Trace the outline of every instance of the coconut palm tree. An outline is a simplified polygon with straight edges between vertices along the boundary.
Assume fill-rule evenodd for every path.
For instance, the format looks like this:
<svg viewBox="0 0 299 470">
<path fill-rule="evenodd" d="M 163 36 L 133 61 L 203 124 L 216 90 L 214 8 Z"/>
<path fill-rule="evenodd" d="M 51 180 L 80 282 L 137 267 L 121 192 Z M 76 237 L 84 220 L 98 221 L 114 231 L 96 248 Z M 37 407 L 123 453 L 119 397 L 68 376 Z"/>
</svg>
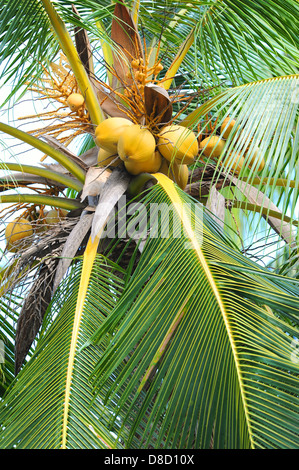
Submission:
<svg viewBox="0 0 299 470">
<path fill-rule="evenodd" d="M 299 8 L 296 0 L 219 1 L 167 2 L 88 0 L 69 1 L 31 0 L 2 0 L 0 14 L 2 81 L 14 85 L 3 106 L 14 107 L 32 97 L 37 111 L 18 123 L 0 123 L 4 146 L 8 136 L 40 152 L 40 162 L 33 164 L 29 153 L 18 154 L 18 145 L 11 149 L 15 160 L 2 161 L 1 189 L 3 250 L 1 276 L 1 339 L 5 354 L 1 366 L 0 394 L 1 448 L 98 448 L 103 449 L 296 448 L 298 444 L 298 219 L 298 107 L 299 93 L 297 18 Z M 30 123 L 30 131 L 22 130 L 22 123 Z"/>
</svg>

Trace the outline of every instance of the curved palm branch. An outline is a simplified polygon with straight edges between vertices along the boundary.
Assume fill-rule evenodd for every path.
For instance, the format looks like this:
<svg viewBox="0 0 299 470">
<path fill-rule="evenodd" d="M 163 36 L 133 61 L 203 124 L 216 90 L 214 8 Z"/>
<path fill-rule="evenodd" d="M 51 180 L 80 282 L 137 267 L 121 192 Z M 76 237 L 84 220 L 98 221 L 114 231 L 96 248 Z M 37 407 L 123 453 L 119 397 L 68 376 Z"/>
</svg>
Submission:
<svg viewBox="0 0 299 470">
<path fill-rule="evenodd" d="M 223 165 L 225 169 L 231 170 L 235 160 L 245 157 L 245 161 L 241 171 L 232 178 L 228 176 L 235 189 L 231 196 L 243 201 L 247 199 L 250 203 L 256 205 L 256 210 L 275 210 L 275 206 L 270 202 L 276 199 L 277 186 L 282 184 L 279 180 L 281 178 L 283 182 L 279 200 L 280 209 L 284 215 L 291 208 L 291 223 L 294 216 L 297 221 L 296 203 L 298 190 L 297 180 L 298 156 L 298 105 L 296 94 L 299 79 L 299 75 L 291 75 L 251 83 L 227 90 L 204 104 L 184 118 L 182 124 L 192 127 L 196 125 L 207 112 L 211 113 L 210 120 L 204 123 L 201 131 L 204 135 L 211 124 L 216 119 L 218 131 L 227 115 L 236 120 L 236 126 L 226 141 L 226 145 L 220 158 L 215 162 L 217 166 Z M 275 226 L 277 232 L 283 236 L 289 244 L 293 240 L 288 223 L 286 228 L 281 220 L 276 221 L 271 219 Z M 261 171 L 258 163 L 254 166 L 250 166 L 251 158 L 258 149 L 257 162 L 266 162 Z M 214 181 L 216 185 L 219 174 Z M 207 164 L 212 161 L 208 157 Z M 284 230 L 290 234 L 284 235 Z"/>
<path fill-rule="evenodd" d="M 76 303 L 82 266 L 80 262 L 73 266 L 66 281 L 57 292 L 51 310 L 46 318 L 32 358 L 21 371 L 16 382 L 10 386 L 1 405 L 1 422 L 7 431 L 1 435 L 1 448 L 11 448 L 15 446 L 22 448 L 59 448 L 63 447 L 74 448 L 82 447 L 105 448 L 111 447 L 113 440 L 106 423 L 110 420 L 110 411 L 103 407 L 101 400 L 96 399 L 90 407 L 85 405 L 93 401 L 92 389 L 88 379 L 96 360 L 102 353 L 101 348 L 90 348 L 89 352 L 81 351 L 81 347 L 88 339 L 112 308 L 123 287 L 123 283 L 119 277 L 121 271 L 107 260 L 100 257 L 94 265 L 89 294 L 76 339 L 73 334 L 75 317 L 74 312 Z M 71 379 L 71 387 L 68 400 L 66 400 L 66 376 Z M 72 346 L 76 349 L 76 356 L 73 362 L 69 363 L 69 351 Z M 15 425 L 22 415 L 23 429 Z M 64 416 L 67 416 L 67 426 L 64 425 Z M 28 410 L 24 416 L 24 409 Z M 33 431 L 28 433 L 29 428 Z"/>
<path fill-rule="evenodd" d="M 176 238 L 149 238 L 137 267 L 124 294 L 92 339 L 92 344 L 100 345 L 107 334 L 113 335 L 93 374 L 98 393 L 110 382 L 105 404 L 109 407 L 115 402 L 118 411 L 128 408 L 126 422 L 132 424 L 127 447 L 131 445 L 134 434 L 140 434 L 145 448 L 149 445 L 177 448 L 208 448 L 213 440 L 214 448 L 234 448 L 297 447 L 299 437 L 295 435 L 296 409 L 294 393 L 296 389 L 298 366 L 291 361 L 292 337 L 298 331 L 286 321 L 288 317 L 298 325 L 297 301 L 298 297 L 298 284 L 284 278 L 266 275 L 264 270 L 249 262 L 225 242 L 210 228 L 208 215 L 194 220 L 189 212 L 191 200 L 158 175 L 163 188 L 156 187 L 147 199 L 158 204 L 162 211 L 161 217 L 168 217 L 169 203 L 173 204 L 187 235 Z M 121 374 L 117 375 L 117 368 L 123 364 Z M 179 230 L 173 221 L 172 230 Z M 147 394 L 142 398 L 141 393 L 145 388 Z M 111 380 L 115 375 L 115 382 L 111 386 Z M 190 219 L 195 226 L 191 228 Z"/>
<path fill-rule="evenodd" d="M 271 275 L 241 255 L 227 237 L 223 239 L 215 222 L 206 214 L 200 219 L 180 210 L 180 203 L 185 203 L 185 211 L 190 209 L 190 199 L 161 180 L 165 189 L 156 186 L 146 198 L 162 210 L 162 217 L 169 217 L 167 210 L 170 201 L 177 204 L 170 228 L 177 232 L 182 219 L 186 234 L 176 238 L 148 238 L 136 270 L 127 280 L 126 287 L 117 274 L 123 273 L 118 267 L 100 258 L 95 262 L 81 319 L 77 326 L 75 312 L 82 269 L 74 267 L 66 280 L 68 296 L 63 301 L 58 291 L 44 326 L 32 359 L 22 370 L 15 384 L 8 391 L 1 407 L 1 420 L 6 427 L 2 435 L 2 447 L 80 447 L 80 441 L 89 447 L 116 447 L 124 440 L 126 447 L 198 447 L 233 448 L 297 447 L 298 442 L 295 431 L 296 415 L 296 389 L 298 366 L 292 359 L 292 336 L 299 331 L 286 320 L 298 323 L 298 283 L 283 277 Z M 86 409 L 82 400 L 92 401 L 91 409 Z M 74 360 L 70 362 L 69 349 L 73 346 Z M 70 376 L 71 386 L 69 390 L 65 378 Z M 26 385 L 30 376 L 31 394 Z M 199 204 L 194 201 L 193 214 Z M 86 380 L 92 373 L 93 383 Z M 51 315 L 57 316 L 53 323 Z M 64 420 L 67 415 L 67 428 Z"/>
</svg>

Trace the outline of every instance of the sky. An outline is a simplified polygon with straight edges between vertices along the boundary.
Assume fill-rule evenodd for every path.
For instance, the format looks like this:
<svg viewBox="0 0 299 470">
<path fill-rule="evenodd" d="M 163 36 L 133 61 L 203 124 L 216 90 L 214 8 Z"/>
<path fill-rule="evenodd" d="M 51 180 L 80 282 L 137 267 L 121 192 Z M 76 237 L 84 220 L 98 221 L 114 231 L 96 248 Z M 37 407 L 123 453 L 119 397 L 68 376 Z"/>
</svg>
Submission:
<svg viewBox="0 0 299 470">
<path fill-rule="evenodd" d="M 24 131 L 29 131 L 39 126 L 37 120 L 31 119 L 27 121 L 19 119 L 25 116 L 33 115 L 37 112 L 41 112 L 43 108 L 42 108 L 41 104 L 33 100 L 30 92 L 17 103 L 9 106 L 8 103 L 0 112 L 0 120 L 4 123 L 19 128 Z M 14 138 L 3 133 L 0 133 L 1 153 L 1 161 L 14 162 L 19 162 L 25 164 L 39 164 L 42 153 L 36 149 L 32 149 L 28 144 L 25 144 Z M 0 98 L 1 103 L 8 96 L 11 90 L 11 86 L 6 85 L 2 87 L 0 82 L 1 97 Z"/>
</svg>

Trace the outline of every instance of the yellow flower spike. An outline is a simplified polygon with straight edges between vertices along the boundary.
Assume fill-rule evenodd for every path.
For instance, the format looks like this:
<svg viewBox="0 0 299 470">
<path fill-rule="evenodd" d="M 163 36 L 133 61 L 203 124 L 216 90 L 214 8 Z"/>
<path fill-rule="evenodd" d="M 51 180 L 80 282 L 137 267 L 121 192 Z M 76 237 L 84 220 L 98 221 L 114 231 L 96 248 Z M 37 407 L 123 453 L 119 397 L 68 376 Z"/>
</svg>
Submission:
<svg viewBox="0 0 299 470">
<path fill-rule="evenodd" d="M 196 136 L 193 132 L 186 128 L 175 124 L 164 127 L 161 131 L 158 142 L 158 148 L 161 153 L 165 159 L 171 162 L 174 159 L 180 160 L 183 163 L 188 165 L 194 163 L 196 157 L 198 153 L 198 144 Z"/>
<path fill-rule="evenodd" d="M 98 124 L 105 118 L 98 102 L 97 97 L 76 49 L 66 28 L 64 23 L 59 16 L 49 0 L 41 0 L 44 7 L 48 15 L 54 30 L 60 43 L 62 49 L 69 62 L 76 79 L 81 92 L 85 99 L 86 105 L 90 115 L 91 120 L 93 124 Z"/>
</svg>

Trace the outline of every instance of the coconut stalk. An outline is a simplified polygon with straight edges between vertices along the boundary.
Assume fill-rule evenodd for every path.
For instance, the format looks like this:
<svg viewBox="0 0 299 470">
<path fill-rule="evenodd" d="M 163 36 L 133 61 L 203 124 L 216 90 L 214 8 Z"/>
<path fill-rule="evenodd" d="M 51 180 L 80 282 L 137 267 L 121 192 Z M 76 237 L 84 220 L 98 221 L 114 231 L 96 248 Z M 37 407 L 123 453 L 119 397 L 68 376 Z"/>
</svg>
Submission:
<svg viewBox="0 0 299 470">
<path fill-rule="evenodd" d="M 56 172 L 43 168 L 37 167 L 30 165 L 26 165 L 14 163 L 10 163 L 2 162 L 0 165 L 0 169 L 6 170 L 17 171 L 29 174 L 36 175 L 61 184 L 66 187 L 73 189 L 79 192 L 81 191 L 83 187 L 82 183 L 79 182 L 68 176 L 56 173 Z"/>
<path fill-rule="evenodd" d="M 295 188 L 297 189 L 299 188 L 299 184 L 297 181 L 293 180 L 288 181 L 287 179 L 283 178 L 279 178 L 277 179 L 265 177 L 263 178 L 256 177 L 252 179 L 253 178 L 247 177 L 242 177 L 238 180 L 244 182 L 249 182 L 251 186 L 252 185 L 265 185 L 267 184 L 271 186 L 276 185 L 274 186 L 285 187 Z"/>
<path fill-rule="evenodd" d="M 66 155 L 55 149 L 48 144 L 37 138 L 11 126 L 0 122 L 0 131 L 10 135 L 28 144 L 44 153 L 52 158 L 63 166 L 75 177 L 81 182 L 84 183 L 85 179 L 85 173 L 83 169 L 78 165 L 67 157 Z"/>
<path fill-rule="evenodd" d="M 70 210 L 81 208 L 85 206 L 79 201 L 74 199 L 62 197 L 44 195 L 26 194 L 11 194 L 9 195 L 4 195 L 0 196 L 0 203 L 32 203 L 36 205 L 47 205 L 52 206 L 63 209 Z"/>
<path fill-rule="evenodd" d="M 243 201 L 240 201 L 226 200 L 226 206 L 230 208 L 234 208 L 246 210 L 251 210 L 249 211 L 260 213 L 264 216 L 267 221 L 268 217 L 272 217 L 280 220 L 287 223 L 293 224 L 294 226 L 298 226 L 298 221 L 296 220 L 291 219 L 291 217 L 282 214 L 281 212 L 270 209 L 268 207 L 264 207 L 260 205 L 255 204 Z"/>
</svg>

